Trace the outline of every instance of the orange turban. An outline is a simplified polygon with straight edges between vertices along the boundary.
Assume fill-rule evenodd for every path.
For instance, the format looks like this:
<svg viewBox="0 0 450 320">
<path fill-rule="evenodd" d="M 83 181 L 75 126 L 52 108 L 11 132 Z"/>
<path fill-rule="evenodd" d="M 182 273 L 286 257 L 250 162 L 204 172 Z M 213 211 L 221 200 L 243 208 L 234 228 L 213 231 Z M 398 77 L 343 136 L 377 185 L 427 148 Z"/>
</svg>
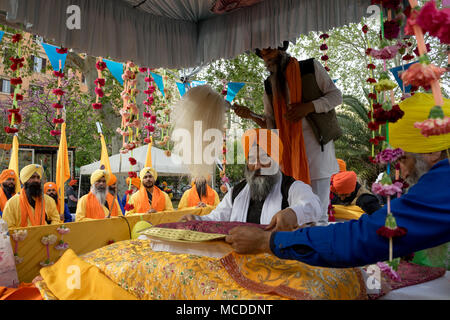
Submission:
<svg viewBox="0 0 450 320">
<path fill-rule="evenodd" d="M 110 178 L 107 184 L 109 186 L 113 185 L 113 184 L 117 183 L 117 177 L 113 174 L 111 172 Z"/>
<path fill-rule="evenodd" d="M 332 191 L 337 194 L 348 194 L 352 193 L 355 189 L 356 188 L 357 176 L 355 172 L 353 171 L 344 171 L 334 175 L 333 180 L 333 186 Z"/>
<path fill-rule="evenodd" d="M 56 184 L 53 182 L 48 182 L 44 184 L 44 193 L 46 194 L 49 189 L 55 189 L 56 191 L 57 187 Z"/>
<path fill-rule="evenodd" d="M 141 182 L 139 178 L 131 178 L 131 184 L 133 185 L 138 189 L 140 189 Z M 130 180 L 129 176 L 126 180 L 127 186 L 131 185 L 130 184 Z"/>
<path fill-rule="evenodd" d="M 6 181 L 6 180 L 10 178 L 14 178 L 15 181 L 16 179 L 15 171 L 11 169 L 7 169 L 3 171 L 0 176 L 0 184 L 1 184 Z"/>
<path fill-rule="evenodd" d="M 77 184 L 78 181 L 76 180 L 72 180 L 69 182 L 69 186 L 75 186 L 73 185 Z"/>
<path fill-rule="evenodd" d="M 246 159 L 248 159 L 249 152 L 251 148 L 255 143 L 259 146 L 275 161 L 279 164 L 281 164 L 282 157 L 283 151 L 283 145 L 278 135 L 274 132 L 270 130 L 266 129 L 251 129 L 246 131 L 242 137 L 242 143 Z"/>
<path fill-rule="evenodd" d="M 346 163 L 345 161 L 341 159 L 337 159 L 337 160 L 339 167 L 339 172 L 342 172 L 347 171 L 346 167 Z"/>
</svg>

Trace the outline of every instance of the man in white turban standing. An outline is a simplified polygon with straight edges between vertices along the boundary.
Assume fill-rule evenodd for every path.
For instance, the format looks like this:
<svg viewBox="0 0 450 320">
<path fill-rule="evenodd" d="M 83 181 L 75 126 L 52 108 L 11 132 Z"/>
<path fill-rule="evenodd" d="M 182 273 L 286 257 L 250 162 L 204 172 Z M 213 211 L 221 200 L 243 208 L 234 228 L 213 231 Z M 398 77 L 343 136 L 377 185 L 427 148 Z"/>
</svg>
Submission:
<svg viewBox="0 0 450 320">
<path fill-rule="evenodd" d="M 3 219 L 7 222 L 9 228 L 15 228 L 33 226 L 38 226 L 50 224 L 60 224 L 60 217 L 53 199 L 43 193 L 43 189 L 41 183 L 41 179 L 43 175 L 43 169 L 40 165 L 32 164 L 23 168 L 20 172 L 20 180 L 24 186 L 20 193 L 13 196 L 6 204 L 3 215 Z"/>
<path fill-rule="evenodd" d="M 168 194 L 158 188 L 155 184 L 157 177 L 156 171 L 150 167 L 144 167 L 140 173 L 141 185 L 140 190 L 131 196 L 129 203 L 131 207 L 126 211 L 126 215 L 137 213 L 151 213 L 165 211 L 173 211 L 173 206 Z"/>
<path fill-rule="evenodd" d="M 107 192 L 107 185 L 110 179 L 109 173 L 105 170 L 100 169 L 93 172 L 90 179 L 91 185 L 91 189 L 89 193 L 78 200 L 75 222 L 109 218 L 118 215 L 116 210 L 111 213 L 106 200 Z"/>
</svg>

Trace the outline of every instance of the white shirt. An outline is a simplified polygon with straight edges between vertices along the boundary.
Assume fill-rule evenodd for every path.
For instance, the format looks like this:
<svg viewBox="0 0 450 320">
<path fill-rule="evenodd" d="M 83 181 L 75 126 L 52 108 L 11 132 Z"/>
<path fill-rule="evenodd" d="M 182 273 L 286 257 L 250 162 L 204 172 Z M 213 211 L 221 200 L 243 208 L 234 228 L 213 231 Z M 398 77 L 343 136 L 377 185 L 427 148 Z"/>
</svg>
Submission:
<svg viewBox="0 0 450 320">
<path fill-rule="evenodd" d="M 296 213 L 299 226 L 304 224 L 318 221 L 321 214 L 321 207 L 319 198 L 313 193 L 310 186 L 300 181 L 296 181 L 290 186 L 288 198 L 289 207 Z M 226 195 L 216 208 L 208 215 L 195 217 L 200 221 L 228 221 L 246 222 L 250 199 L 250 189 L 248 183 L 237 196 L 232 205 L 232 188 Z M 269 224 L 273 216 L 281 210 L 282 202 L 281 184 L 282 180 L 282 175 L 280 174 L 276 183 L 264 202 L 261 214 L 260 224 Z"/>
<path fill-rule="evenodd" d="M 335 151 L 334 140 L 324 145 L 324 151 L 322 152 L 320 144 L 318 143 L 313 131 L 305 117 L 302 120 L 303 135 L 311 180 L 315 180 L 329 178 L 334 174 L 339 172 L 339 167 L 335 155 Z M 325 113 L 330 111 L 334 108 L 342 103 L 342 95 L 340 91 L 335 85 L 328 73 L 324 68 L 317 60 L 314 60 L 315 78 L 319 88 L 323 92 L 323 96 L 316 100 L 312 101 L 315 108 L 315 112 L 320 113 Z M 276 127 L 272 104 L 265 92 L 264 97 L 264 110 L 268 129 L 275 129 Z"/>
</svg>

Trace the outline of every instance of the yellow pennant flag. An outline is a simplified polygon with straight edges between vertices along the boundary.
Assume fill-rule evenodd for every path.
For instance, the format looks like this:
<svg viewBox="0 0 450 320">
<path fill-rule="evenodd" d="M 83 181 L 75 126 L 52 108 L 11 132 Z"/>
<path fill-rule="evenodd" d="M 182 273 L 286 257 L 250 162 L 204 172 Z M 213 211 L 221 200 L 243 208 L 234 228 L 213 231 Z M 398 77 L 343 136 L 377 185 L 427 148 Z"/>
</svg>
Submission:
<svg viewBox="0 0 450 320">
<path fill-rule="evenodd" d="M 66 123 L 63 123 L 61 127 L 61 136 L 59 148 L 57 157 L 56 176 L 56 180 L 55 182 L 57 187 L 58 197 L 58 212 L 62 215 L 64 212 L 64 200 L 65 188 L 64 183 L 71 178 L 70 170 L 70 166 L 69 161 L 67 144 L 66 135 Z"/>
<path fill-rule="evenodd" d="M 19 193 L 21 189 L 21 185 L 19 179 L 19 159 L 18 155 L 19 149 L 19 144 L 17 135 L 14 135 L 13 139 L 10 162 L 8 169 L 14 170 L 14 171 L 16 175 L 16 188 L 15 193 Z"/>
<path fill-rule="evenodd" d="M 108 152 L 103 134 L 100 134 L 101 138 L 101 155 L 100 164 L 104 166 L 104 170 L 108 171 L 109 175 L 110 174 L 112 173 L 109 159 Z"/>
<path fill-rule="evenodd" d="M 149 145 L 148 143 L 148 147 L 146 159 L 145 167 L 152 167 L 152 164 L 151 151 L 153 139 L 151 137 L 150 140 L 151 138 Z"/>
</svg>

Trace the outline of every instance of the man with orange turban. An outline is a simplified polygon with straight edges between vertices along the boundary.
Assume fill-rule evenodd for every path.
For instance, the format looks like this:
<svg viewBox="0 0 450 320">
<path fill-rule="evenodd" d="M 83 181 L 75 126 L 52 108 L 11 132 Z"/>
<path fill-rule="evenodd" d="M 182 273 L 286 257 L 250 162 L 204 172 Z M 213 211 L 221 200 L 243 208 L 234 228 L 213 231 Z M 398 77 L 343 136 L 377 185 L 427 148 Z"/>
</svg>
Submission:
<svg viewBox="0 0 450 320">
<path fill-rule="evenodd" d="M 108 204 L 108 208 L 114 213 L 113 215 L 115 216 L 115 213 L 119 213 L 119 209 L 121 210 L 120 211 L 124 216 L 125 212 L 124 212 L 122 207 L 120 204 L 120 200 L 118 194 L 117 181 L 117 177 L 113 174 L 111 174 L 110 177 L 108 184 L 108 191 L 106 197 L 107 202 Z"/>
<path fill-rule="evenodd" d="M 130 209 L 126 211 L 126 215 L 138 213 L 138 214 L 147 213 L 152 213 L 164 211 L 173 211 L 173 206 L 169 196 L 155 185 L 157 178 L 157 173 L 155 169 L 151 167 L 145 167 L 140 171 L 141 189 L 130 197 L 129 205 Z"/>
<path fill-rule="evenodd" d="M 107 201 L 107 185 L 110 180 L 110 174 L 105 170 L 100 169 L 93 172 L 91 176 L 91 189 L 89 193 L 80 198 L 78 202 L 75 222 L 99 219 L 104 219 L 118 216 L 118 209 L 111 211 Z"/>
<path fill-rule="evenodd" d="M 3 218 L 7 223 L 10 228 L 15 228 L 33 226 L 38 226 L 50 224 L 60 224 L 60 217 L 53 199 L 43 193 L 41 182 L 42 177 L 44 172 L 42 166 L 36 164 L 32 164 L 23 168 L 20 172 L 20 180 L 24 186 L 20 193 L 13 196 L 6 204 L 3 214 Z"/>
<path fill-rule="evenodd" d="M 217 207 L 209 215 L 201 216 L 186 215 L 182 220 L 221 221 L 235 221 L 262 224 L 267 224 L 267 230 L 279 230 L 288 231 L 305 225 L 317 223 L 320 217 L 321 209 L 319 198 L 313 192 L 309 185 L 285 175 L 280 170 L 279 164 L 284 161 L 281 156 L 283 152 L 283 145 L 277 134 L 270 130 L 265 129 L 247 130 L 241 139 L 247 161 L 244 173 L 245 179 L 231 189 Z"/>
<path fill-rule="evenodd" d="M 44 194 L 48 195 L 49 196 L 54 200 L 57 207 L 58 209 L 58 196 L 56 183 L 52 182 L 48 182 L 44 184 Z M 61 216 L 60 214 L 61 221 L 64 221 L 65 223 L 70 222 L 72 222 L 72 216 L 70 212 L 66 202 L 64 205 L 64 212 Z"/>
<path fill-rule="evenodd" d="M 376 196 L 375 196 L 357 181 L 357 174 L 353 171 L 344 171 L 333 176 L 332 181 L 332 186 L 331 190 L 334 196 L 331 202 L 333 205 L 356 206 L 362 209 L 364 213 L 371 214 L 381 208 L 381 206 Z"/>
<path fill-rule="evenodd" d="M 197 177 L 192 184 L 192 188 L 185 191 L 178 205 L 178 209 L 202 207 L 208 207 L 216 208 L 220 201 L 219 197 L 216 191 L 210 187 L 207 181 L 204 177 Z"/>
<path fill-rule="evenodd" d="M 72 214 L 76 213 L 77 204 L 78 200 L 78 194 L 75 189 L 76 184 L 77 186 L 78 181 L 74 179 L 72 179 L 68 184 L 68 186 L 66 190 L 67 201 L 68 209 L 69 207 L 69 212 Z"/>
<path fill-rule="evenodd" d="M 141 183 L 140 178 L 136 177 L 130 178 L 129 176 L 126 180 L 126 182 L 128 189 L 124 196 L 123 197 L 121 203 L 123 209 L 126 213 L 126 210 L 124 209 L 127 203 L 129 203 L 129 198 L 130 200 L 131 195 L 135 194 L 140 189 L 141 185 Z"/>
<path fill-rule="evenodd" d="M 0 191 L 0 216 L 2 216 L 6 203 L 11 197 L 15 195 L 15 186 L 16 176 L 14 170 L 8 169 L 6 169 L 1 173 L 0 178 L 0 182 L 1 186 Z"/>
</svg>

